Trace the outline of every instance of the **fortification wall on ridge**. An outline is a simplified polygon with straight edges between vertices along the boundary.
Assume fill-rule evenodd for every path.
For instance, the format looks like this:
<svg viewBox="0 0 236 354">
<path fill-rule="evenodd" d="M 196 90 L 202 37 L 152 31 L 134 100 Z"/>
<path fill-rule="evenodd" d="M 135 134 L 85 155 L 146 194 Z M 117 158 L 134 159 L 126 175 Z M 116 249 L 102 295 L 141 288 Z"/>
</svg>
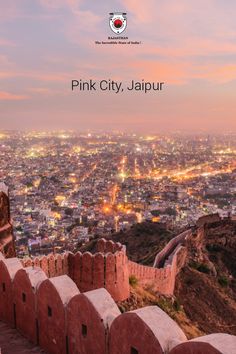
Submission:
<svg viewBox="0 0 236 354">
<path fill-rule="evenodd" d="M 31 259 L 30 258 L 22 260 L 22 266 L 37 266 L 43 269 L 49 278 L 62 275 L 67 275 L 74 281 L 81 292 L 85 292 L 103 287 L 109 292 L 115 301 L 123 301 L 129 297 L 129 277 L 134 275 L 142 286 L 152 286 L 154 290 L 167 295 L 173 295 L 175 286 L 175 280 L 178 273 L 185 263 L 187 253 L 186 244 L 190 244 L 193 238 L 196 245 L 198 238 L 200 243 L 205 232 L 204 225 L 201 225 L 193 235 L 191 228 L 171 239 L 167 244 L 156 256 L 153 267 L 141 265 L 128 260 L 126 253 L 126 247 L 119 243 L 115 243 L 111 240 L 99 239 L 97 243 L 97 253 L 93 254 L 89 252 L 82 253 L 78 252 L 75 254 L 71 253 L 67 253 L 60 255 L 52 255 Z M 212 221 L 218 220 L 218 214 L 210 216 L 206 219 Z"/>
<path fill-rule="evenodd" d="M 218 213 L 214 213 L 216 214 L 206 215 L 201 217 L 197 220 L 196 225 L 197 227 L 201 227 L 205 225 L 206 224 L 212 223 L 216 222 L 221 221 L 221 218 L 219 214 Z"/>
<path fill-rule="evenodd" d="M 178 256 L 179 253 L 173 253 L 167 258 L 166 265 L 162 268 L 157 268 L 140 265 L 127 259 L 125 246 L 113 242 L 109 240 L 100 239 L 97 245 L 98 253 L 92 254 L 88 252 L 83 253 L 79 252 L 75 254 L 71 253 L 65 253 L 61 255 L 55 255 L 51 254 L 47 256 L 33 258 L 26 258 L 21 261 L 23 266 L 28 267 L 32 266 L 41 268 L 49 278 L 62 275 L 68 275 L 77 285 L 81 292 L 85 292 L 103 287 L 107 289 L 115 301 L 123 301 L 129 297 L 129 276 L 134 275 L 143 286 L 151 285 L 156 290 L 164 294 L 173 294 L 177 269 L 178 260 L 183 258 Z"/>
<path fill-rule="evenodd" d="M 153 267 L 145 266 L 129 261 L 129 275 L 132 275 L 136 277 L 140 284 L 144 286 L 151 286 L 155 290 L 163 294 L 169 295 L 173 295 L 175 286 L 175 282 L 176 276 L 184 264 L 187 255 L 187 251 L 184 245 L 187 239 L 191 238 L 192 234 L 191 230 L 188 230 L 175 237 L 164 247 L 162 251 L 158 253 L 155 259 Z"/>
<path fill-rule="evenodd" d="M 175 237 L 169 241 L 165 247 L 157 254 L 155 258 L 154 264 L 153 266 L 157 268 L 160 268 L 165 266 L 165 262 L 168 257 L 172 254 L 179 245 L 184 245 L 187 239 L 192 236 L 192 232 L 191 230 L 187 230 L 180 234 Z"/>
<path fill-rule="evenodd" d="M 68 275 L 68 253 L 63 253 L 65 254 L 55 254 L 57 255 L 51 254 L 47 256 L 46 256 L 31 258 L 25 258 L 21 259 L 21 262 L 24 267 L 40 267 L 45 273 L 48 277 L 53 277 L 63 275 Z"/>
<path fill-rule="evenodd" d="M 145 266 L 136 263 L 129 260 L 129 274 L 135 276 L 140 284 L 144 286 L 151 286 L 154 290 L 166 295 L 173 295 L 175 286 L 175 280 L 176 276 L 183 265 L 185 261 L 187 254 L 186 248 L 179 246 L 170 256 L 167 261 L 163 268 L 157 268 Z"/>
<path fill-rule="evenodd" d="M 123 301 L 129 297 L 129 284 L 128 261 L 125 247 L 119 243 L 115 243 L 109 240 L 100 239 L 97 244 L 98 253 L 97 251 L 94 255 L 88 252 L 83 253 L 79 252 L 75 254 L 68 252 L 61 255 L 57 255 L 51 254 L 47 256 L 37 257 L 33 259 L 29 258 L 22 259 L 22 264 L 24 267 L 28 267 L 32 266 L 41 268 L 49 278 L 62 275 L 68 275 L 77 285 L 81 292 L 84 292 L 104 287 L 111 295 L 115 301 Z"/>
<path fill-rule="evenodd" d="M 23 266 L 26 267 L 32 266 L 41 268 L 49 278 L 62 275 L 67 275 L 74 281 L 81 292 L 85 292 L 103 287 L 109 292 L 115 301 L 123 301 L 129 297 L 129 277 L 133 275 L 138 279 L 139 283 L 145 286 L 150 285 L 157 291 L 164 294 L 173 295 L 175 283 L 175 278 L 185 259 L 185 248 L 181 246 L 191 234 L 191 230 L 179 235 L 172 239 L 160 253 L 156 257 L 155 263 L 159 265 L 163 263 L 163 267 L 156 267 L 144 266 L 128 260 L 125 246 L 110 240 L 100 239 L 97 243 L 97 253 L 93 254 L 89 252 L 82 253 L 78 252 L 75 254 L 68 252 L 61 255 L 57 255 L 51 254 L 47 256 L 33 258 L 26 258 L 21 261 Z"/>
<path fill-rule="evenodd" d="M 232 354 L 236 344 L 236 336 L 224 334 L 215 334 L 188 341 L 179 326 L 164 312 L 156 306 L 147 307 L 122 314 L 107 290 L 103 288 L 90 291 L 81 294 L 78 288 L 71 278 L 65 275 L 48 278 L 43 270 L 36 266 L 23 267 L 22 263 L 17 258 L 6 259 L 0 254 L 0 320 L 15 328 L 30 341 L 44 349 L 49 354 L 125 354 L 129 353 L 142 354 L 184 354 L 188 353 L 197 354 L 204 352 L 215 354 Z"/>
<path fill-rule="evenodd" d="M 98 252 L 94 254 L 94 255 L 88 252 L 83 253 L 79 252 L 75 254 L 70 253 L 68 257 L 68 263 L 69 275 L 77 285 L 81 292 L 83 292 L 104 287 L 111 295 L 115 301 L 121 301 L 127 299 L 129 296 L 129 283 L 128 262 L 125 247 L 118 243 L 108 240 L 100 239 L 97 244 L 97 248 Z"/>
</svg>

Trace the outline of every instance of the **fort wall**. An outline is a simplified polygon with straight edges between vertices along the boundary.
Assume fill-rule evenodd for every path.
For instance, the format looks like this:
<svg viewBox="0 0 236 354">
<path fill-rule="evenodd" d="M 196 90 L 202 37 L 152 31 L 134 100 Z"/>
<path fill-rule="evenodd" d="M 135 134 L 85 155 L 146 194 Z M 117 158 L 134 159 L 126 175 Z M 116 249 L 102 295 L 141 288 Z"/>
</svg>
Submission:
<svg viewBox="0 0 236 354">
<path fill-rule="evenodd" d="M 45 273 L 49 278 L 62 275 L 68 275 L 68 258 L 69 254 L 67 253 L 63 253 L 65 254 L 55 254 L 57 255 L 51 254 L 47 256 L 37 257 L 36 257 L 32 259 L 31 258 L 27 258 L 21 259 L 21 264 L 22 262 L 23 267 L 40 267 Z"/>
<path fill-rule="evenodd" d="M 123 301 L 129 297 L 129 282 L 128 259 L 126 255 L 125 247 L 118 243 L 117 244 L 111 241 L 100 239 L 97 244 L 97 248 L 99 252 L 95 253 L 94 255 L 88 252 L 83 253 L 79 252 L 75 254 L 68 252 L 61 255 L 55 255 L 51 254 L 47 256 L 33 258 L 25 258 L 21 260 L 23 266 L 28 267 L 32 266 L 41 268 L 49 278 L 62 275 L 68 275 L 77 285 L 81 292 L 84 292 L 104 287 L 111 295 L 115 301 Z"/>
<path fill-rule="evenodd" d="M 184 246 L 187 239 L 191 238 L 192 234 L 191 230 L 188 230 L 175 237 L 164 247 L 162 251 L 158 253 L 155 259 L 153 267 L 145 266 L 129 261 L 129 275 L 132 275 L 136 277 L 140 284 L 144 286 L 151 286 L 155 290 L 163 294 L 169 295 L 173 295 L 174 291 L 175 284 L 175 280 L 176 276 L 184 264 L 187 255 L 187 251 Z"/>
<path fill-rule="evenodd" d="M 156 306 L 147 307 L 122 314 L 107 290 L 103 288 L 81 293 L 73 280 L 65 274 L 49 278 L 42 269 L 37 266 L 24 267 L 18 259 L 6 259 L 0 255 L 0 320 L 6 322 L 9 326 L 17 329 L 30 341 L 37 344 L 49 354 L 164 354 L 184 354 L 188 353 L 197 354 L 201 353 L 218 354 L 232 354 L 236 345 L 236 336 L 224 334 L 215 334 L 188 341 L 179 326 L 164 312 Z"/>
<path fill-rule="evenodd" d="M 154 264 L 153 266 L 157 268 L 161 268 L 165 266 L 165 262 L 168 257 L 176 250 L 177 246 L 182 245 L 184 245 L 187 239 L 192 236 L 192 231 L 190 230 L 188 230 L 178 235 L 169 241 L 165 247 L 159 252 L 155 258 Z"/>
<path fill-rule="evenodd" d="M 221 221 L 221 218 L 219 214 L 217 213 L 213 214 L 207 215 L 201 217 L 197 220 L 196 225 L 197 227 L 201 227 L 205 225 L 206 224 L 208 224 L 216 222 Z"/>
<path fill-rule="evenodd" d="M 82 292 L 98 289 L 103 287 L 109 292 L 115 301 L 123 301 L 129 297 L 129 277 L 133 276 L 136 277 L 139 283 L 144 286 L 150 286 L 155 290 L 163 294 L 169 295 L 173 295 L 175 286 L 175 279 L 181 268 L 184 266 L 187 254 L 186 244 L 190 244 L 193 239 L 196 245 L 197 239 L 200 243 L 205 231 L 204 226 L 206 222 L 215 222 L 219 218 L 218 213 L 201 218 L 200 226 L 193 234 L 191 229 L 181 233 L 169 241 L 165 247 L 156 255 L 153 267 L 149 266 L 145 266 L 131 261 L 127 258 L 125 246 L 110 240 L 100 239 L 97 243 L 97 252 L 93 254 L 89 252 L 82 253 L 78 252 L 75 254 L 68 252 L 61 255 L 50 255 L 32 259 L 28 258 L 22 260 L 22 266 L 27 267 L 32 266 L 41 268 L 49 278 L 64 275 L 68 275 Z"/>
<path fill-rule="evenodd" d="M 86 251 L 83 255 L 80 251 L 75 254 L 70 253 L 68 257 L 68 274 L 77 285 L 81 292 L 83 292 L 104 287 L 111 295 L 115 301 L 121 301 L 127 299 L 129 296 L 129 284 L 128 261 L 125 248 L 120 243 L 116 243 L 104 239 L 100 239 L 97 244 L 97 248 L 98 252 L 94 254 L 94 255 Z"/>
</svg>

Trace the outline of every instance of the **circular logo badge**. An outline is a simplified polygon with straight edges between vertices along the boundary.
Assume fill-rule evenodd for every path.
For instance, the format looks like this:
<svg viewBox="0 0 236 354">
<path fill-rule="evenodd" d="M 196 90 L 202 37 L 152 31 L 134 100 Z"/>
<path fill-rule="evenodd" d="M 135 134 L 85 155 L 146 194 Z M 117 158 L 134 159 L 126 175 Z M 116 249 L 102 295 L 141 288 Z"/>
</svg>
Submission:
<svg viewBox="0 0 236 354">
<path fill-rule="evenodd" d="M 126 13 L 110 13 L 110 27 L 112 31 L 118 35 L 122 33 L 126 29 L 127 25 L 127 22 Z"/>
</svg>

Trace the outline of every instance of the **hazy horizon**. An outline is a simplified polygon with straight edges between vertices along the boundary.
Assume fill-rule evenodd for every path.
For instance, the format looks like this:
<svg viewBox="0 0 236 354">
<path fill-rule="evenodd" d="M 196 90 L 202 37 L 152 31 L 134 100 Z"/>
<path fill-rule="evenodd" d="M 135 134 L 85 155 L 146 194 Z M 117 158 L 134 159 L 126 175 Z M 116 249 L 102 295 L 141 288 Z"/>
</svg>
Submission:
<svg viewBox="0 0 236 354">
<path fill-rule="evenodd" d="M 75 129 L 32 129 L 3 129 L 2 130 L 0 126 L 0 134 L 22 133 L 31 134 L 35 133 L 38 134 L 59 134 L 59 133 L 87 135 L 106 135 L 104 134 L 118 135 L 144 137 L 157 138 L 163 136 L 187 136 L 191 137 L 206 136 L 218 137 L 229 136 L 236 136 L 236 132 L 230 131 L 219 132 L 205 131 L 186 131 L 182 130 L 176 131 L 168 130 L 170 131 L 149 132 L 117 130 L 108 130 L 98 129 L 96 130 L 87 128 L 83 130 Z M 5 137 L 4 136 L 0 137 L 0 139 Z"/>
</svg>

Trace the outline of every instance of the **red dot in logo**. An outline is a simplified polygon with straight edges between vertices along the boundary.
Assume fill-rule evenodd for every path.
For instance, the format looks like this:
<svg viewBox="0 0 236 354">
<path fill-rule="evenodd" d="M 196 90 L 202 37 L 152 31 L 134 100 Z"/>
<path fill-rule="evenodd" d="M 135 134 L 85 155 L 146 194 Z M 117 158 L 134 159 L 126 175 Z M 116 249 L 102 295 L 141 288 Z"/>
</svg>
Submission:
<svg viewBox="0 0 236 354">
<path fill-rule="evenodd" d="M 114 26 L 117 28 L 118 28 L 122 27 L 123 23 L 120 19 L 116 19 L 114 22 Z"/>
</svg>

